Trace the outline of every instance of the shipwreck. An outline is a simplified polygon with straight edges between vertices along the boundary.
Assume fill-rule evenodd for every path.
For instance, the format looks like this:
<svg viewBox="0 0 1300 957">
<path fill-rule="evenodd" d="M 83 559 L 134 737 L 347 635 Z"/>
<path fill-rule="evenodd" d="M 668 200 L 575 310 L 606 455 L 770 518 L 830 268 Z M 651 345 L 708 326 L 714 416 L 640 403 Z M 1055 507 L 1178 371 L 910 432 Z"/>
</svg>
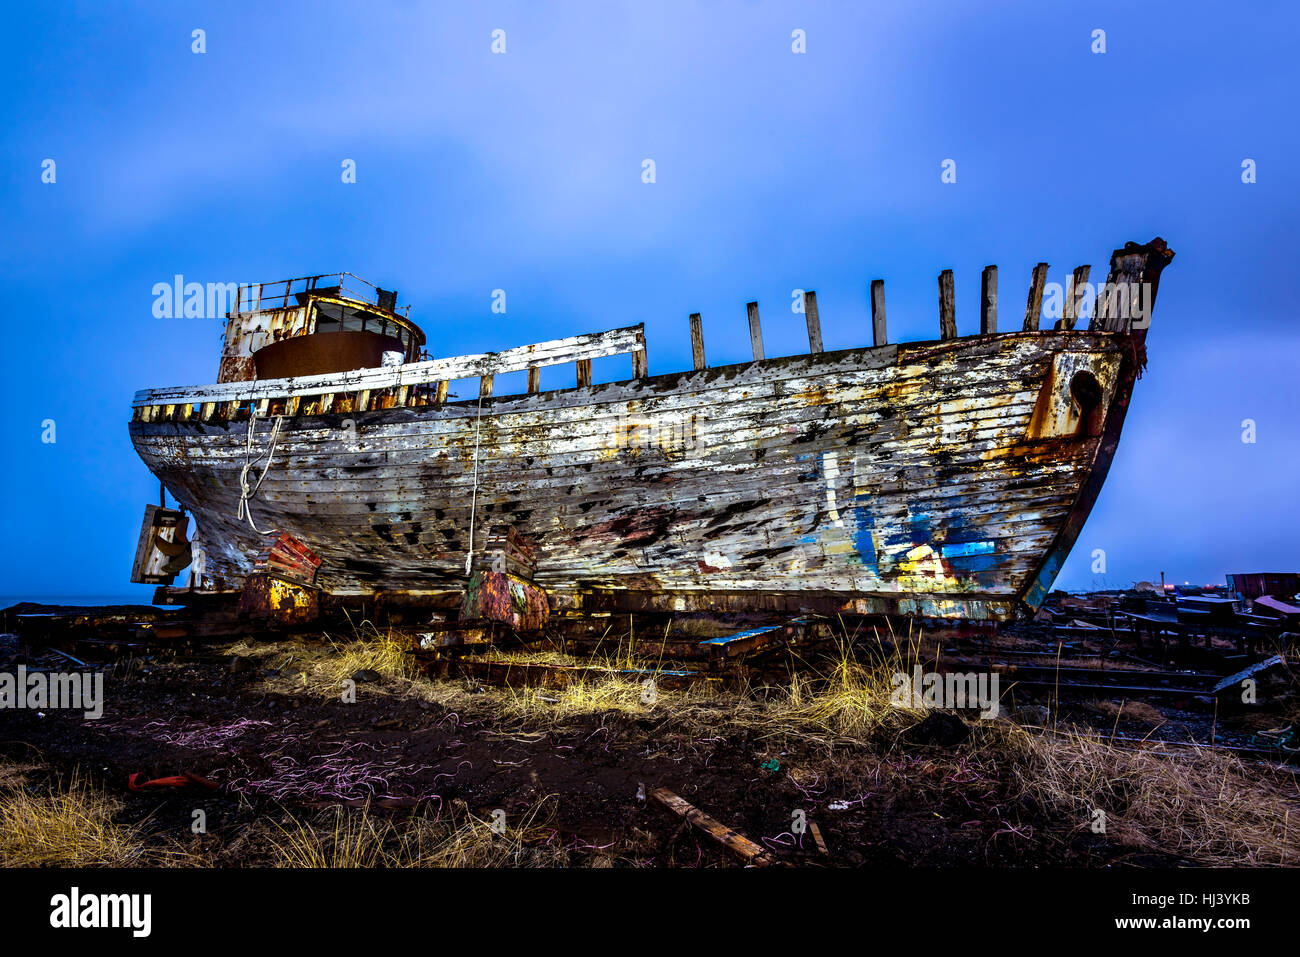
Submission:
<svg viewBox="0 0 1300 957">
<path fill-rule="evenodd" d="M 139 455 L 181 508 L 148 508 L 132 579 L 166 585 L 188 564 L 193 592 L 285 588 L 332 595 L 401 595 L 463 608 L 499 583 L 525 617 L 553 610 L 855 614 L 1005 620 L 1037 609 L 1074 544 L 1105 480 L 1146 355 L 1146 336 L 1161 272 L 1174 254 L 1161 239 L 1117 248 L 1090 304 L 1087 265 L 1074 270 L 1058 320 L 1042 319 L 1047 264 L 1035 267 L 1020 328 L 998 331 L 997 267 L 984 269 L 978 333 L 958 336 L 951 270 L 939 275 L 939 338 L 923 342 L 889 343 L 882 281 L 871 283 L 871 346 L 824 352 L 815 293 L 804 294 L 809 353 L 766 358 L 757 303 L 748 304 L 753 361 L 709 367 L 699 315 L 690 316 L 693 368 L 649 376 L 643 325 L 465 356 L 430 358 L 423 333 L 392 293 L 342 273 L 244 287 L 229 313 L 216 384 L 141 390 L 134 399 L 129 435 Z M 594 382 L 593 359 L 631 354 L 632 379 Z M 542 391 L 540 369 L 560 364 L 575 368 L 570 387 Z M 526 371 L 527 393 L 494 395 L 494 378 Z M 450 382 L 477 379 L 477 396 L 453 397 Z"/>
</svg>

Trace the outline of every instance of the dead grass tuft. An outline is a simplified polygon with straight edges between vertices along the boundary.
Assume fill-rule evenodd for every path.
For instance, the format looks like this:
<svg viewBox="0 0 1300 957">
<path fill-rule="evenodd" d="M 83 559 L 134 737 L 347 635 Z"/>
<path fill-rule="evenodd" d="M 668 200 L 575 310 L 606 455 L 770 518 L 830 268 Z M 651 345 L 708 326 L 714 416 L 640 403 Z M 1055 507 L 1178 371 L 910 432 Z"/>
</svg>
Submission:
<svg viewBox="0 0 1300 957">
<path fill-rule="evenodd" d="M 35 794 L 22 787 L 6 787 L 0 794 L 0 865 L 8 867 L 81 867 L 98 866 L 121 867 L 142 865 L 144 853 L 143 839 L 136 830 L 116 823 L 115 818 L 122 808 L 119 802 L 74 775 L 66 789 L 50 794 Z M 6 773 L 5 780 L 12 781 L 14 776 Z"/>
</svg>

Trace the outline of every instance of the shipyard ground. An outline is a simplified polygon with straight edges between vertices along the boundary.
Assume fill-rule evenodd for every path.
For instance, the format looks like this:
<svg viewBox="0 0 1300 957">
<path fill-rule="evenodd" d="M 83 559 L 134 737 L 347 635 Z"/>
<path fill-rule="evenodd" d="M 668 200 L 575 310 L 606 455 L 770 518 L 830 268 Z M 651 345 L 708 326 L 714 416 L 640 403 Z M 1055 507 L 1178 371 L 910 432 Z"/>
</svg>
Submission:
<svg viewBox="0 0 1300 957">
<path fill-rule="evenodd" d="M 882 664 L 897 667 L 902 643 L 856 640 L 803 669 L 744 688 L 694 687 L 647 694 L 642 682 L 614 677 L 553 690 L 483 686 L 465 677 L 430 678 L 392 636 L 334 639 L 322 635 L 268 642 L 239 641 L 117 659 L 106 672 L 104 717 L 87 721 L 79 712 L 18 710 L 0 714 L 0 863 L 225 867 L 295 865 L 676 867 L 736 867 L 747 862 L 649 797 L 662 787 L 763 848 L 764 862 L 809 867 L 1076 867 L 1283 866 L 1300 861 L 1300 789 L 1286 749 L 1264 759 L 1249 747 L 1299 719 L 1289 667 L 1273 671 L 1264 705 L 1233 710 L 1206 699 L 1133 701 L 1129 695 L 1060 695 L 1060 689 L 1019 690 L 995 720 L 890 706 Z M 43 660 L 11 641 L 0 653 L 8 670 L 19 660 L 37 668 Z M 344 702 L 338 688 L 355 681 L 355 703 Z M 1202 746 L 1150 746 L 1156 738 Z"/>
</svg>

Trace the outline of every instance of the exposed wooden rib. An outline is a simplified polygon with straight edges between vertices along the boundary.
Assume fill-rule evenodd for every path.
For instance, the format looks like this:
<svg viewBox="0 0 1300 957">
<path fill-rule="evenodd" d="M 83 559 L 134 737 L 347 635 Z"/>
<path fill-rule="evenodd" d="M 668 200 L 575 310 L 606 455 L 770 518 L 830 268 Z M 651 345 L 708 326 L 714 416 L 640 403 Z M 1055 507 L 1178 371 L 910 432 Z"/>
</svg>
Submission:
<svg viewBox="0 0 1300 957">
<path fill-rule="evenodd" d="M 747 304 L 749 327 L 754 361 L 759 361 L 765 358 L 758 303 L 757 301 L 752 301 Z"/>
<path fill-rule="evenodd" d="M 540 367 L 535 365 L 528 366 L 528 394 L 538 394 L 540 391 Z"/>
<path fill-rule="evenodd" d="M 942 270 L 938 278 L 939 300 L 940 338 L 946 340 L 956 338 L 957 334 L 955 320 L 954 282 L 952 269 Z"/>
<path fill-rule="evenodd" d="M 997 330 L 997 265 L 989 265 L 984 268 L 981 278 L 981 323 L 980 332 L 984 335 L 996 334 Z"/>
<path fill-rule="evenodd" d="M 1040 262 L 1033 268 L 1023 328 L 1024 331 L 1037 331 L 1039 327 L 1044 290 L 1049 266 L 1044 262 Z"/>
<path fill-rule="evenodd" d="M 887 342 L 887 333 L 885 303 L 884 283 L 883 279 L 876 279 L 871 282 L 870 289 L 873 337 L 873 344 L 877 347 L 884 346 Z"/>
<path fill-rule="evenodd" d="M 700 313 L 690 314 L 690 327 L 693 363 L 694 370 L 699 371 L 706 368 L 706 362 L 702 328 L 702 322 Z"/>
<path fill-rule="evenodd" d="M 591 359 L 580 359 L 575 362 L 576 370 L 576 384 L 578 388 L 585 388 L 591 385 Z"/>
<path fill-rule="evenodd" d="M 823 353 L 823 343 L 815 292 L 811 290 L 804 292 L 804 305 L 809 341 L 809 354 Z"/>
<path fill-rule="evenodd" d="M 1090 272 L 1090 264 L 1075 268 L 1069 286 L 1065 292 L 1061 318 L 1054 325 L 1055 330 L 1074 330 Z"/>
<path fill-rule="evenodd" d="M 494 376 L 490 375 L 481 376 L 480 383 L 480 389 L 479 394 L 481 398 L 491 397 L 493 393 L 494 381 Z"/>
</svg>

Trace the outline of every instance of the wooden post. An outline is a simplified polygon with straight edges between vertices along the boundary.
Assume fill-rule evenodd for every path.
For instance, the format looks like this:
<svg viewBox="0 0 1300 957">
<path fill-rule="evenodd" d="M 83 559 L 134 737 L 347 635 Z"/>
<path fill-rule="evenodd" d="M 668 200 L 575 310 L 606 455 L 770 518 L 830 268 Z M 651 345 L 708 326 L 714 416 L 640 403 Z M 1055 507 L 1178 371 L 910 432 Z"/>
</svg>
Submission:
<svg viewBox="0 0 1300 957">
<path fill-rule="evenodd" d="M 645 378 L 648 374 L 648 360 L 647 351 L 644 347 L 632 352 L 633 364 L 634 378 Z"/>
<path fill-rule="evenodd" d="M 1023 327 L 1023 331 L 1038 331 L 1042 305 L 1042 301 L 1048 268 L 1048 263 L 1040 262 L 1034 268 L 1031 278 L 1031 282 Z"/>
<path fill-rule="evenodd" d="M 579 359 L 575 361 L 577 386 L 579 388 L 589 387 L 591 383 L 591 359 Z"/>
<path fill-rule="evenodd" d="M 529 394 L 538 394 L 540 391 L 540 366 L 533 365 L 528 367 L 528 390 Z"/>
<path fill-rule="evenodd" d="M 874 279 L 870 285 L 873 337 L 873 345 L 877 347 L 887 344 L 887 330 L 885 304 L 884 283 L 883 279 Z"/>
<path fill-rule="evenodd" d="M 804 305 L 809 341 L 809 354 L 822 353 L 824 350 L 815 292 L 810 290 L 804 292 Z"/>
<path fill-rule="evenodd" d="M 480 398 L 487 398 L 492 396 L 494 375 L 483 375 L 480 380 Z"/>
<path fill-rule="evenodd" d="M 441 405 L 447 401 L 449 393 L 449 380 L 443 380 L 436 383 L 436 389 L 435 400 L 436 404 Z"/>
<path fill-rule="evenodd" d="M 1123 332 L 1131 330 L 1145 330 L 1149 324 L 1162 270 L 1172 260 L 1174 253 L 1160 237 L 1146 244 L 1126 243 L 1124 247 L 1113 251 L 1106 283 L 1097 287 L 1096 299 L 1089 327 L 1090 331 Z"/>
<path fill-rule="evenodd" d="M 938 278 L 939 300 L 940 336 L 944 340 L 956 338 L 954 287 L 953 273 L 951 269 L 942 270 Z"/>
<path fill-rule="evenodd" d="M 752 301 L 747 304 L 747 309 L 754 361 L 765 359 L 758 305 L 757 301 Z"/>
<path fill-rule="evenodd" d="M 1057 330 L 1074 330 L 1077 321 L 1079 309 L 1090 272 L 1090 265 L 1084 265 L 1076 268 L 1073 272 L 1070 285 L 1065 294 L 1061 319 L 1057 321 L 1054 327 Z"/>
<path fill-rule="evenodd" d="M 698 371 L 706 368 L 706 363 L 702 329 L 701 314 L 695 313 L 690 315 L 690 325 L 691 341 L 694 369 Z"/>
<path fill-rule="evenodd" d="M 990 265 L 985 267 L 982 273 L 981 290 L 981 334 L 988 335 L 997 333 L 997 265 Z"/>
</svg>

